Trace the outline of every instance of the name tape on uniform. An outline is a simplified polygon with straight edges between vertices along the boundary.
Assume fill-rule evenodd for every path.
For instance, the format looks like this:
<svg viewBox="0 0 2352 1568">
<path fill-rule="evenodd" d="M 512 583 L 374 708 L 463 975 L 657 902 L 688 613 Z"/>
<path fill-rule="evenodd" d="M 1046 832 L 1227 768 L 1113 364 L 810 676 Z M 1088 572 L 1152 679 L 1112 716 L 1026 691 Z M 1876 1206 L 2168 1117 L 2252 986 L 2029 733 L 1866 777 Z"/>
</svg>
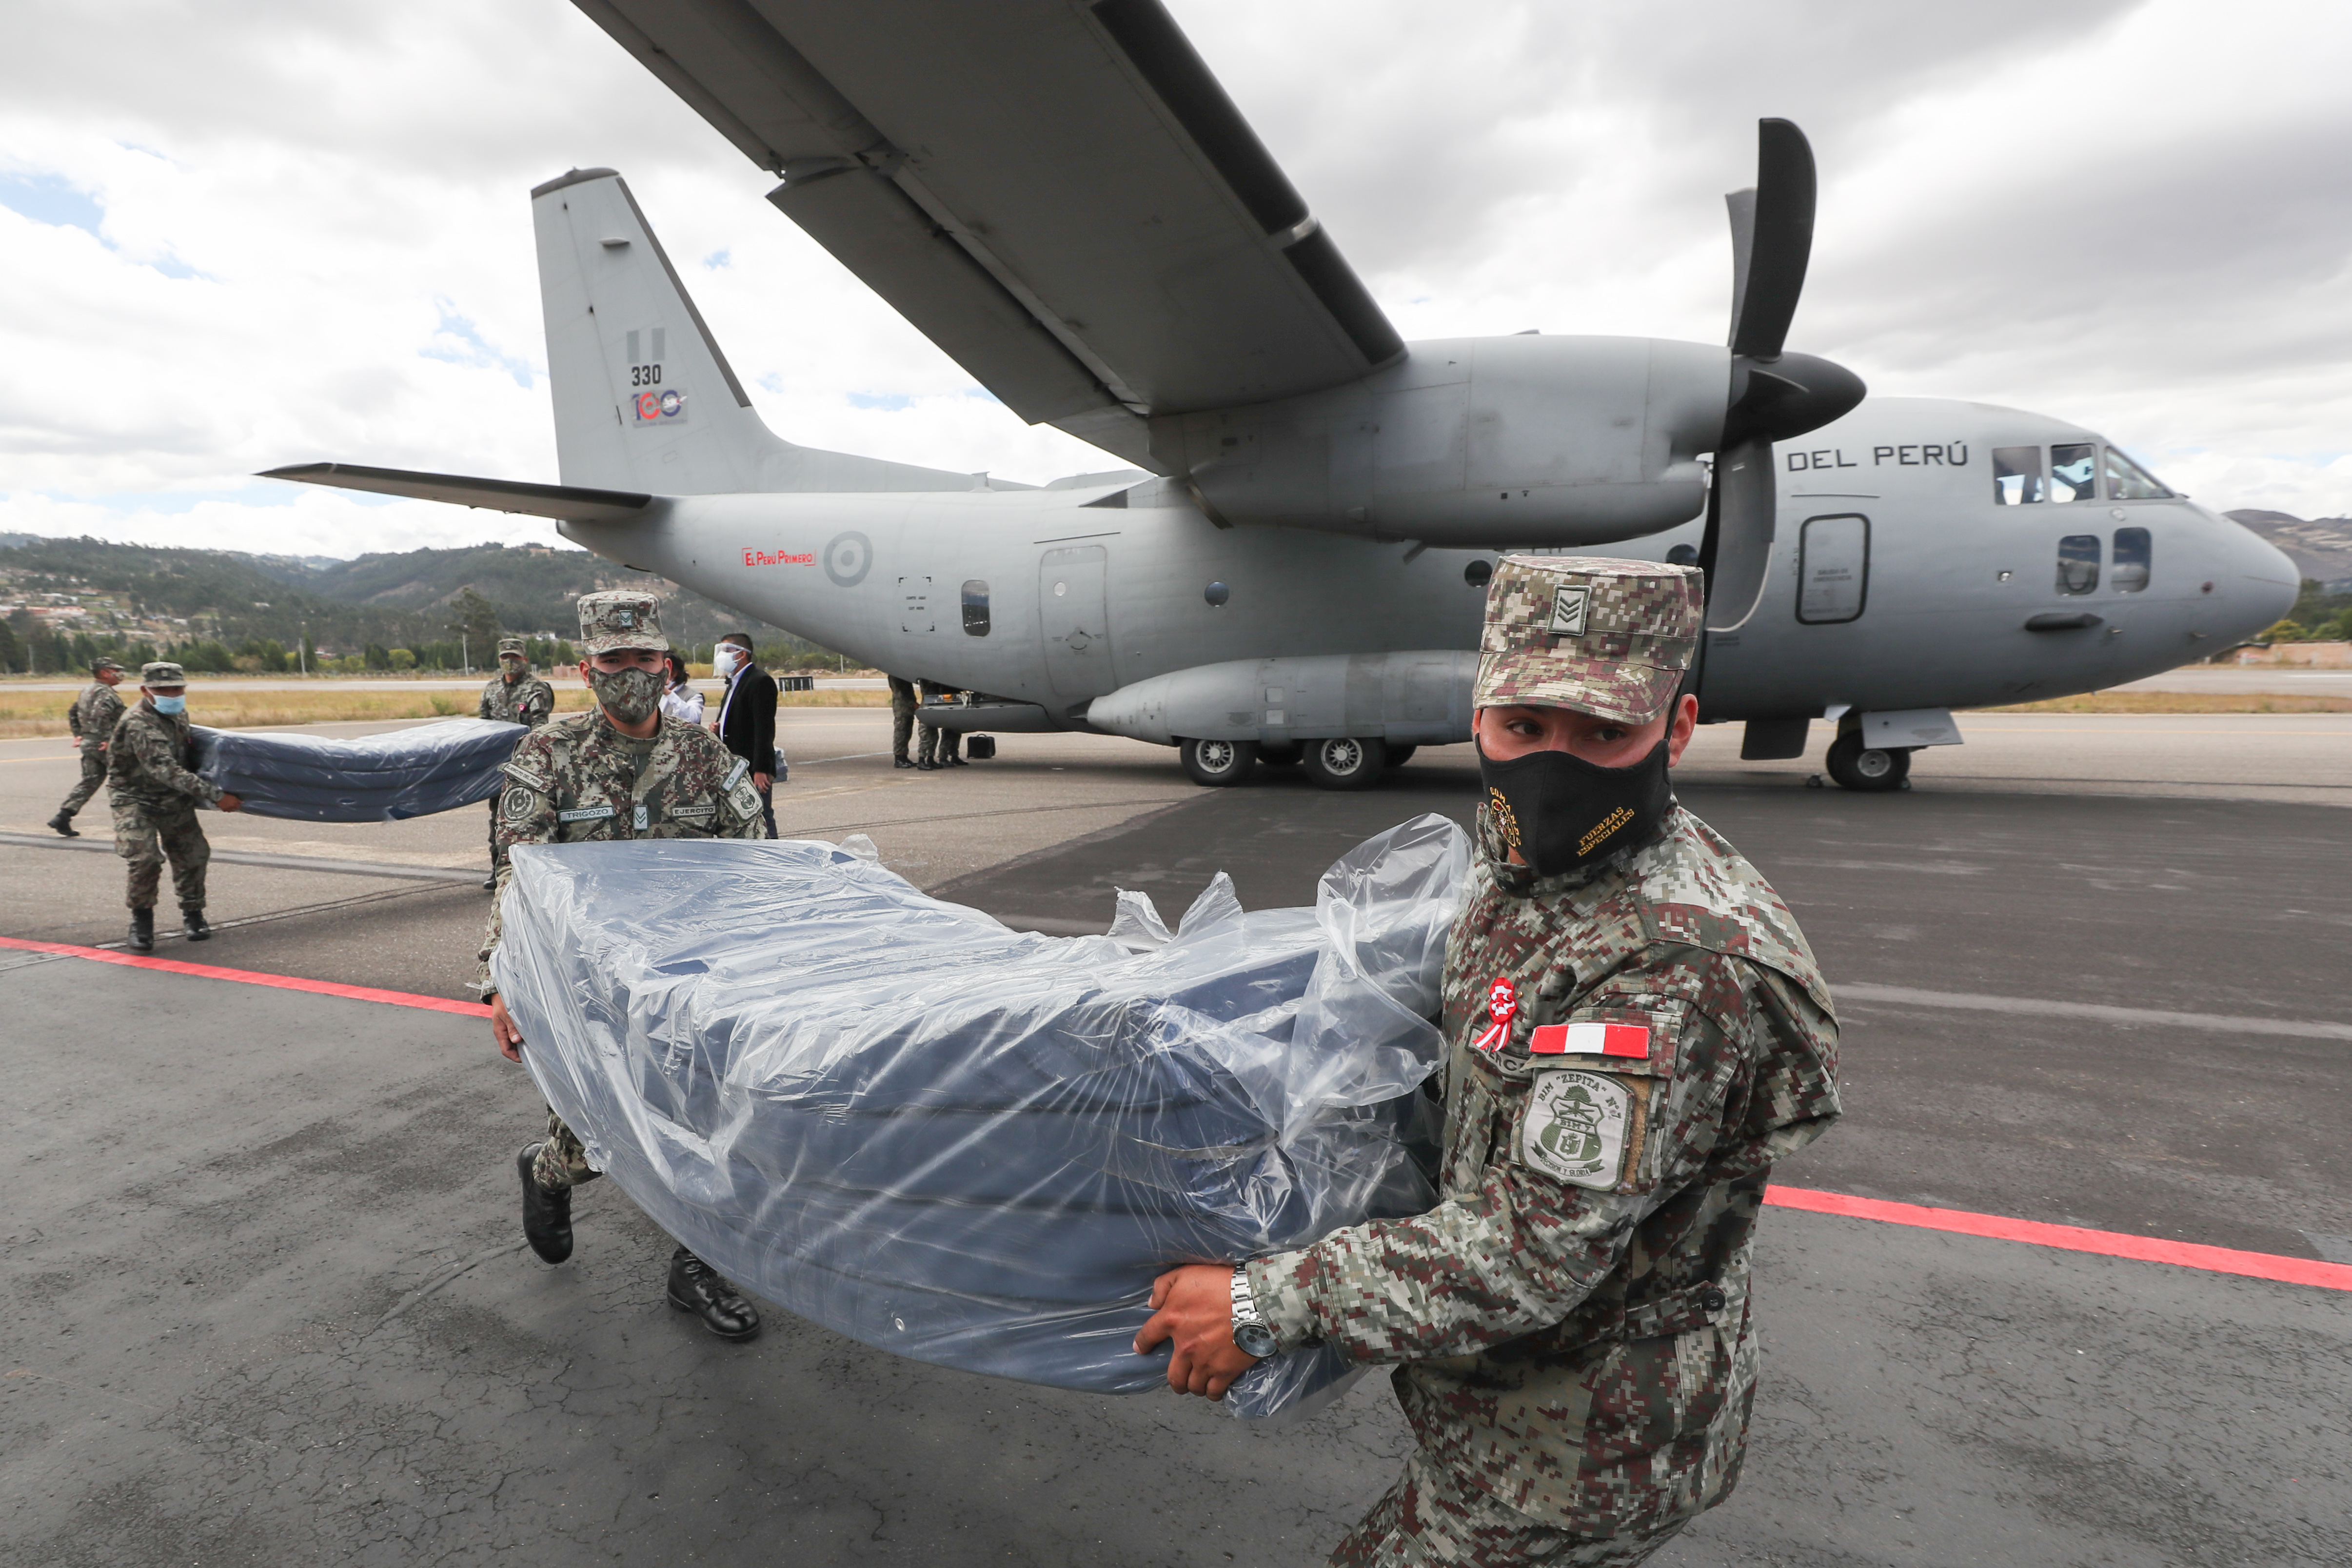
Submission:
<svg viewBox="0 0 2352 1568">
<path fill-rule="evenodd" d="M 1646 1059 L 1649 1055 L 1650 1030 L 1647 1026 L 1588 1021 L 1539 1026 L 1533 1031 L 1528 1050 L 1533 1054 L 1581 1054 Z"/>
</svg>

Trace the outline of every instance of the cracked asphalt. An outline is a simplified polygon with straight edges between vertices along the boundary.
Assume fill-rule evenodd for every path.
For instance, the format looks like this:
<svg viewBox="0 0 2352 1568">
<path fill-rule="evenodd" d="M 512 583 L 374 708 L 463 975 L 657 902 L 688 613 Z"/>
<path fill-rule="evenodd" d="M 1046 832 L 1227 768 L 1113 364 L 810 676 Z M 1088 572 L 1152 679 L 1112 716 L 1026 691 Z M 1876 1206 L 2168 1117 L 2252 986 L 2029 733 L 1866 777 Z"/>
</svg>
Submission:
<svg viewBox="0 0 2352 1568">
<path fill-rule="evenodd" d="M 515 1247 L 512 1151 L 531 1135 L 535 1100 L 470 1018 L 0 950 L 0 1067 L 10 1087 L 0 1160 L 0 1564 L 357 1563 L 1312 1564 L 1392 1478 L 1408 1439 L 1380 1377 L 1292 1426 L 1254 1431 L 1196 1402 L 1040 1390 L 896 1360 L 776 1313 L 753 1344 L 723 1345 L 662 1302 L 667 1242 L 608 1184 L 582 1191 L 575 1259 L 552 1270 Z M 2352 1157 L 2341 1134 L 2352 1042 L 2231 1031 L 2232 1018 L 2295 1026 L 2352 1018 L 2345 818 L 2319 782 L 2283 793 L 2252 748 L 2155 769 L 2129 739 L 2067 761 L 2068 773 L 2128 773 L 2117 793 L 1954 773 L 1885 798 L 1806 792 L 1801 764 L 1744 769 L 1718 755 L 1685 777 L 1685 797 L 1764 866 L 1798 910 L 1832 981 L 1897 994 L 1845 1006 L 1846 1122 L 1781 1171 L 1790 1184 L 2309 1257 L 2352 1247 Z M 1766 1375 L 1740 1490 L 1654 1561 L 1661 1564 L 2334 1564 L 2352 1561 L 2352 1294 L 1775 1209 L 1762 1226 L 1758 1273 Z M 859 821 L 926 886 L 1015 920 L 1100 924 L 1116 885 L 1149 889 L 1171 915 L 1222 865 L 1251 904 L 1301 901 L 1337 850 L 1420 809 L 1466 810 L 1467 759 L 1437 751 L 1372 795 L 1331 797 L 1278 778 L 1253 790 L 1190 795 L 1152 761 L 1076 745 L 988 781 L 981 769 L 856 799 L 856 763 L 803 807 L 810 830 Z M 260 866 L 215 865 L 213 879 L 268 919 L 165 955 L 447 994 L 482 910 L 478 891 Z M 16 934 L 99 921 L 111 861 L 0 847 Z M 2058 1000 L 2135 1011 L 2088 1019 L 1921 1003 L 1918 995 Z M 478 828 L 470 815 L 399 840 L 456 856 Z"/>
</svg>

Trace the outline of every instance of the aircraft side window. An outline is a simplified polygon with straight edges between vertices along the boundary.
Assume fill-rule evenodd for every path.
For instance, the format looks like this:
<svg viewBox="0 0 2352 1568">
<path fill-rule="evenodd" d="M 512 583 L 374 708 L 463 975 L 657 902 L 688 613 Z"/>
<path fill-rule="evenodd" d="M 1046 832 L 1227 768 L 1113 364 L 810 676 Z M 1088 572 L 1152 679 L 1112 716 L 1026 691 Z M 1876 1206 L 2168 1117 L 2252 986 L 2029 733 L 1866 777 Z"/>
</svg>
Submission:
<svg viewBox="0 0 2352 1568">
<path fill-rule="evenodd" d="M 1863 612 L 1868 588 L 1869 521 L 1857 513 L 1811 518 L 1802 524 L 1800 545 L 1798 620 L 1805 624 L 1834 624 L 1856 620 Z"/>
<path fill-rule="evenodd" d="M 2058 542 L 2056 587 L 2060 593 L 2069 595 L 2088 595 L 2096 589 L 2100 576 L 2101 543 L 2096 534 L 2066 535 Z"/>
<path fill-rule="evenodd" d="M 968 636 L 987 637 L 992 627 L 988 583 L 981 580 L 966 580 L 961 587 L 962 627 Z"/>
<path fill-rule="evenodd" d="M 2051 500 L 2054 502 L 2085 501 L 2096 500 L 2096 449 L 2095 444 L 2054 444 L 2051 450 Z"/>
<path fill-rule="evenodd" d="M 2115 530 L 2112 544 L 2112 586 L 2119 593 L 2143 592 L 2149 584 L 2152 573 L 2152 537 L 2149 530 L 2137 526 Z"/>
<path fill-rule="evenodd" d="M 2174 493 L 2119 450 L 2111 447 L 2105 449 L 2105 471 L 2109 499 L 2118 500 L 2169 499 Z"/>
<path fill-rule="evenodd" d="M 2044 483 L 2042 466 L 2042 449 L 2038 447 L 1994 448 L 1992 456 L 1996 503 L 2009 505 L 2039 503 L 2044 500 Z"/>
</svg>

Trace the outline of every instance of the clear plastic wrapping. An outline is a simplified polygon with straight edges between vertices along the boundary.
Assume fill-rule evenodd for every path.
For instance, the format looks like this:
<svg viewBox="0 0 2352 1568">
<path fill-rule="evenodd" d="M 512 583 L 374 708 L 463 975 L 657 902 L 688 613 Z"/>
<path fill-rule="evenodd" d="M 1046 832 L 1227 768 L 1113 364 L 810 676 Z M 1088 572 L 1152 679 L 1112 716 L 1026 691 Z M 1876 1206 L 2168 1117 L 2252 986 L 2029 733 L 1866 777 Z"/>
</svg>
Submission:
<svg viewBox="0 0 2352 1568">
<path fill-rule="evenodd" d="M 980 911 L 934 900 L 855 850 L 801 841 L 653 841 L 516 847 L 494 977 L 524 1037 L 530 1075 L 608 1174 L 658 1222 L 730 1277 L 788 1310 L 882 1350 L 978 1372 L 1099 1392 L 1138 1392 L 1163 1382 L 1166 1352 L 1134 1353 L 1152 1278 L 1182 1261 L 1234 1261 L 1288 1248 L 1363 1219 L 1426 1210 L 1437 1110 L 1419 1087 L 1439 1061 L 1439 971 L 1470 847 L 1456 826 L 1427 815 L 1360 845 L 1325 873 L 1315 908 L 1244 912 L 1222 877 L 1169 935 L 1147 900 L 1127 894 L 1115 936 L 1060 938 L 1014 931 Z M 1236 1414 L 1263 1417 L 1296 1405 L 1350 1371 L 1337 1352 L 1306 1351 L 1262 1362 L 1227 1396 Z"/>
<path fill-rule="evenodd" d="M 261 816 L 310 821 L 349 823 L 403 819 L 442 812 L 486 800 L 499 789 L 499 769 L 528 731 L 519 723 L 475 719 L 452 720 L 360 737 L 247 732 L 193 726 L 197 773 L 242 799 L 245 808 Z"/>
</svg>

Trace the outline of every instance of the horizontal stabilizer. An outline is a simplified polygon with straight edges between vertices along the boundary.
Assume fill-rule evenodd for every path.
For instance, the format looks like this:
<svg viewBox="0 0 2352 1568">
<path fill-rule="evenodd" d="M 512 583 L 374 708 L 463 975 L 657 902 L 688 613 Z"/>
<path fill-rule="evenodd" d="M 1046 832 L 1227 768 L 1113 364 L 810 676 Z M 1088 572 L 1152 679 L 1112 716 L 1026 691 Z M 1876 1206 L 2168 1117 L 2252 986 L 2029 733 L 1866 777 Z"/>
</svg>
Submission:
<svg viewBox="0 0 2352 1568">
<path fill-rule="evenodd" d="M 320 461 L 268 470 L 257 476 L 574 521 L 612 523 L 638 517 L 655 498 L 649 494 L 559 485 L 420 472 Z"/>
</svg>

